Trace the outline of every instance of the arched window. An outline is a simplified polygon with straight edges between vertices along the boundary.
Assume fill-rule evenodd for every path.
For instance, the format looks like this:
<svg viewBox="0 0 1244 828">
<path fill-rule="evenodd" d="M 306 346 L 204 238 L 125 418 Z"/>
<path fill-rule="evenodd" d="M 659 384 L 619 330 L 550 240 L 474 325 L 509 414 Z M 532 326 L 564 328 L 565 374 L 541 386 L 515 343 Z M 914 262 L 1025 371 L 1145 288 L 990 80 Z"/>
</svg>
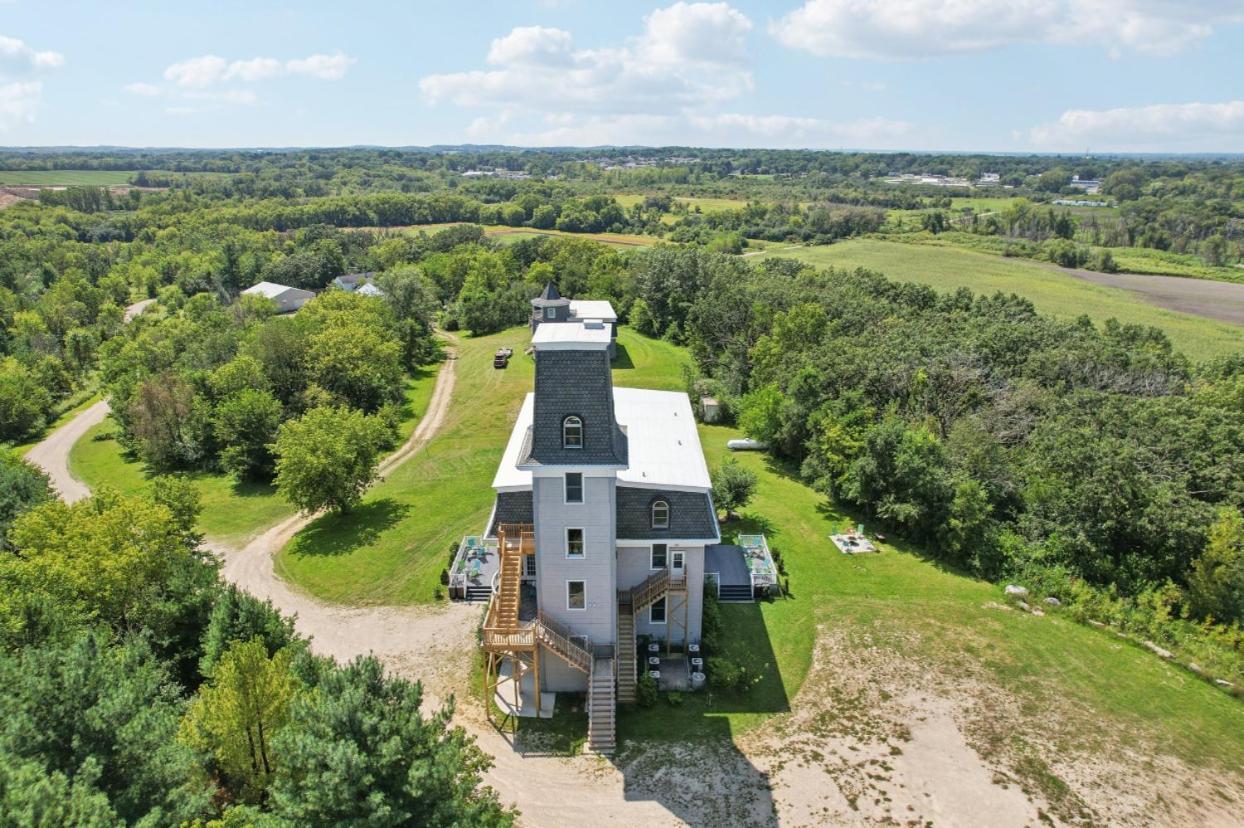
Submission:
<svg viewBox="0 0 1244 828">
<path fill-rule="evenodd" d="M 582 421 L 579 417 L 571 415 L 565 418 L 563 422 L 563 448 L 583 448 L 583 426 Z"/>
<path fill-rule="evenodd" d="M 651 520 L 652 528 L 657 529 L 669 529 L 669 505 L 667 501 L 663 500 L 655 500 L 651 507 Z"/>
</svg>

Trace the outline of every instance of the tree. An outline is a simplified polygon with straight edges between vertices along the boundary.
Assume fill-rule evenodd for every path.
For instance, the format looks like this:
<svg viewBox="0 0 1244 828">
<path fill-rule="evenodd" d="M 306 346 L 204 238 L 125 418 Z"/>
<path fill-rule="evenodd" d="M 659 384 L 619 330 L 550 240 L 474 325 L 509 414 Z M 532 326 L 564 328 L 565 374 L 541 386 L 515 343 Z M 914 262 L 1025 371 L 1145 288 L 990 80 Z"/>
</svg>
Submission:
<svg viewBox="0 0 1244 828">
<path fill-rule="evenodd" d="M 273 743 L 289 720 L 289 704 L 300 689 L 300 683 L 291 671 L 292 652 L 283 650 L 270 657 L 263 640 L 256 638 L 249 641 L 235 643 L 224 652 L 214 668 L 210 682 L 201 688 L 183 719 L 180 734 L 182 742 L 192 747 L 210 753 L 234 793 L 246 802 L 263 802 L 280 760 Z"/>
<path fill-rule="evenodd" d="M 784 397 L 776 386 L 768 385 L 747 393 L 741 400 L 738 418 L 739 426 L 748 436 L 764 442 L 771 442 L 776 438 L 781 428 L 781 411 Z"/>
<path fill-rule="evenodd" d="M 712 497 L 716 506 L 725 510 L 727 522 L 734 513 L 748 503 L 753 496 L 757 483 L 756 474 L 740 465 L 734 458 L 728 458 L 718 469 L 712 480 Z"/>
<path fill-rule="evenodd" d="M 28 370 L 14 358 L 0 359 L 0 440 L 16 440 L 38 432 L 45 425 L 53 404 L 52 397 Z"/>
<path fill-rule="evenodd" d="M 403 379 L 400 344 L 372 326 L 358 323 L 328 325 L 310 338 L 307 356 L 312 381 L 350 405 L 372 413 L 385 403 L 397 400 L 400 396 Z"/>
<path fill-rule="evenodd" d="M 99 790 L 125 824 L 178 824 L 210 813 L 210 786 L 201 772 L 199 756 L 175 740 L 183 708 L 180 690 L 145 642 L 136 638 L 117 643 L 107 631 L 85 631 L 63 643 L 51 643 L 0 657 L 0 746 L 0 757 L 11 756 L 40 764 L 47 775 L 60 775 L 73 786 Z"/>
<path fill-rule="evenodd" d="M 1238 509 L 1224 508 L 1219 513 L 1210 530 L 1209 542 L 1204 552 L 1195 562 L 1188 577 L 1188 590 L 1192 609 L 1199 617 L 1210 617 L 1225 623 L 1244 621 L 1244 519 Z"/>
<path fill-rule="evenodd" d="M 306 511 L 328 508 L 346 513 L 360 501 L 362 493 L 375 478 L 379 451 L 387 437 L 387 428 L 379 418 L 343 408 L 314 408 L 298 420 L 287 421 L 280 427 L 275 445 L 277 477 L 276 484 L 282 495 L 291 503 Z"/>
<path fill-rule="evenodd" d="M 122 828 L 126 824 L 116 813 L 105 794 L 95 787 L 100 771 L 96 761 L 88 759 L 72 778 L 60 771 L 48 772 L 42 762 L 0 752 L 0 814 L 4 814 L 4 825 L 25 827 L 73 825 L 77 828 Z"/>
<path fill-rule="evenodd" d="M 279 613 L 269 601 L 262 601 L 230 584 L 221 593 L 213 605 L 209 621 L 203 635 L 202 654 L 199 663 L 199 672 L 204 678 L 213 675 L 216 666 L 227 649 L 236 642 L 258 640 L 263 642 L 269 655 L 274 655 L 279 651 L 299 645 L 301 641 L 295 632 L 293 621 Z"/>
<path fill-rule="evenodd" d="M 242 479 L 268 479 L 272 475 L 274 463 L 271 448 L 281 422 L 283 411 L 280 401 L 265 390 L 242 390 L 233 394 L 218 404 L 214 412 L 214 434 L 221 444 L 220 463 L 225 470 Z"/>
<path fill-rule="evenodd" d="M 168 508 L 140 498 L 126 498 L 104 489 L 89 499 L 70 505 L 55 500 L 38 506 L 17 519 L 10 530 L 10 541 L 21 554 L 0 556 L 0 626 L 21 627 L 23 601 L 36 597 L 46 597 L 78 623 L 99 621 L 120 630 L 152 627 L 154 617 L 166 611 L 165 602 L 177 596 L 178 574 L 204 564 L 195 551 L 187 548 L 182 530 Z"/>
<path fill-rule="evenodd" d="M 437 306 L 435 294 L 425 281 L 421 272 L 416 267 L 400 267 L 380 274 L 376 279 L 376 283 L 383 291 L 393 311 L 402 345 L 403 362 L 410 369 L 430 362 L 436 354 L 436 345 L 433 333 L 433 321 Z"/>
<path fill-rule="evenodd" d="M 7 538 L 9 527 L 20 514 L 52 498 L 52 492 L 48 478 L 42 471 L 21 459 L 16 454 L 0 452 L 0 554 L 10 550 Z"/>
<path fill-rule="evenodd" d="M 290 706 L 289 719 L 297 724 L 284 730 L 274 741 L 281 760 L 273 789 L 273 812 L 295 824 L 327 824 L 509 826 L 516 815 L 502 808 L 494 792 L 482 786 L 482 775 L 491 762 L 460 727 L 451 727 L 452 703 L 427 717 L 421 714 L 422 690 L 420 684 L 385 676 L 380 664 L 374 657 L 360 657 L 344 668 L 336 668 L 323 677 L 315 692 L 299 696 Z"/>
</svg>

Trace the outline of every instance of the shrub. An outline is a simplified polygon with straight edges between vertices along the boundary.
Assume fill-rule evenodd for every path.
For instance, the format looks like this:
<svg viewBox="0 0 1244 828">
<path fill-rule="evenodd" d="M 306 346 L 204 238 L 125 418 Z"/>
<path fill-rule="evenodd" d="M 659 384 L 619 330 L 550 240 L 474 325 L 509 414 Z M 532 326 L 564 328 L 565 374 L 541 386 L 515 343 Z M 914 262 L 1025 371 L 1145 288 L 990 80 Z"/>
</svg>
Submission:
<svg viewBox="0 0 1244 828">
<path fill-rule="evenodd" d="M 642 673 L 637 682 L 636 695 L 636 700 L 638 705 L 643 708 L 649 708 L 656 704 L 658 693 L 657 682 L 646 672 Z"/>
<path fill-rule="evenodd" d="M 671 707 L 676 707 L 681 706 L 685 700 L 685 695 L 681 692 L 674 691 L 667 694 L 667 701 Z"/>
</svg>

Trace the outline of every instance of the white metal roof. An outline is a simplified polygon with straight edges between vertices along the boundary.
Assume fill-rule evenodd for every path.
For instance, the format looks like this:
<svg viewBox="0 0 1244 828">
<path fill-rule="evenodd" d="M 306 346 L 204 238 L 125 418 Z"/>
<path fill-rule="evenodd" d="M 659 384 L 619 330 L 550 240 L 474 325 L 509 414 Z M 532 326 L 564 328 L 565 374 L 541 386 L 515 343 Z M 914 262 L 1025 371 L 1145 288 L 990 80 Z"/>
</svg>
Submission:
<svg viewBox="0 0 1244 828">
<path fill-rule="evenodd" d="M 570 307 L 571 316 L 578 319 L 597 319 L 609 322 L 616 322 L 617 315 L 609 301 L 605 300 L 570 300 Z"/>
<path fill-rule="evenodd" d="M 628 388 L 614 388 L 615 416 L 628 433 L 629 467 L 617 473 L 619 482 L 639 486 L 681 488 L 706 491 L 712 487 L 689 399 L 684 393 Z M 527 393 L 492 485 L 498 490 L 531 488 L 531 473 L 516 468 L 526 433 L 532 422 L 535 394 Z"/>
<path fill-rule="evenodd" d="M 560 347 L 577 347 L 592 346 L 607 347 L 611 341 L 611 330 L 606 324 L 593 324 L 589 321 L 571 321 L 569 322 L 542 322 L 533 334 L 532 343 L 538 349 L 546 348 L 553 349 Z"/>
<path fill-rule="evenodd" d="M 253 295 L 260 295 L 268 298 L 273 299 L 289 291 L 296 291 L 300 293 L 310 293 L 310 292 L 284 285 L 264 281 L 242 291 L 244 294 Z"/>
</svg>

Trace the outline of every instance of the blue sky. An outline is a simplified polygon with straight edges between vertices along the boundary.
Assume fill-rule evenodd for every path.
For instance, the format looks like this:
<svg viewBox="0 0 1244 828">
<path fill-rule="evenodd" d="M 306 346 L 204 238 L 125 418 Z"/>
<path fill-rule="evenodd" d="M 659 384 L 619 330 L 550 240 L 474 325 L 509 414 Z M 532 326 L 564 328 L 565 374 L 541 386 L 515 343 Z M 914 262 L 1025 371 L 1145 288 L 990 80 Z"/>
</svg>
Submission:
<svg viewBox="0 0 1244 828">
<path fill-rule="evenodd" d="M 621 144 L 1012 151 L 1244 151 L 1244 0 L 773 0 L 769 2 L 665 3 L 514 0 L 505 3 L 243 2 L 187 3 L 0 0 L 0 145 L 257 146 L 468 143 L 539 145 Z"/>
</svg>

